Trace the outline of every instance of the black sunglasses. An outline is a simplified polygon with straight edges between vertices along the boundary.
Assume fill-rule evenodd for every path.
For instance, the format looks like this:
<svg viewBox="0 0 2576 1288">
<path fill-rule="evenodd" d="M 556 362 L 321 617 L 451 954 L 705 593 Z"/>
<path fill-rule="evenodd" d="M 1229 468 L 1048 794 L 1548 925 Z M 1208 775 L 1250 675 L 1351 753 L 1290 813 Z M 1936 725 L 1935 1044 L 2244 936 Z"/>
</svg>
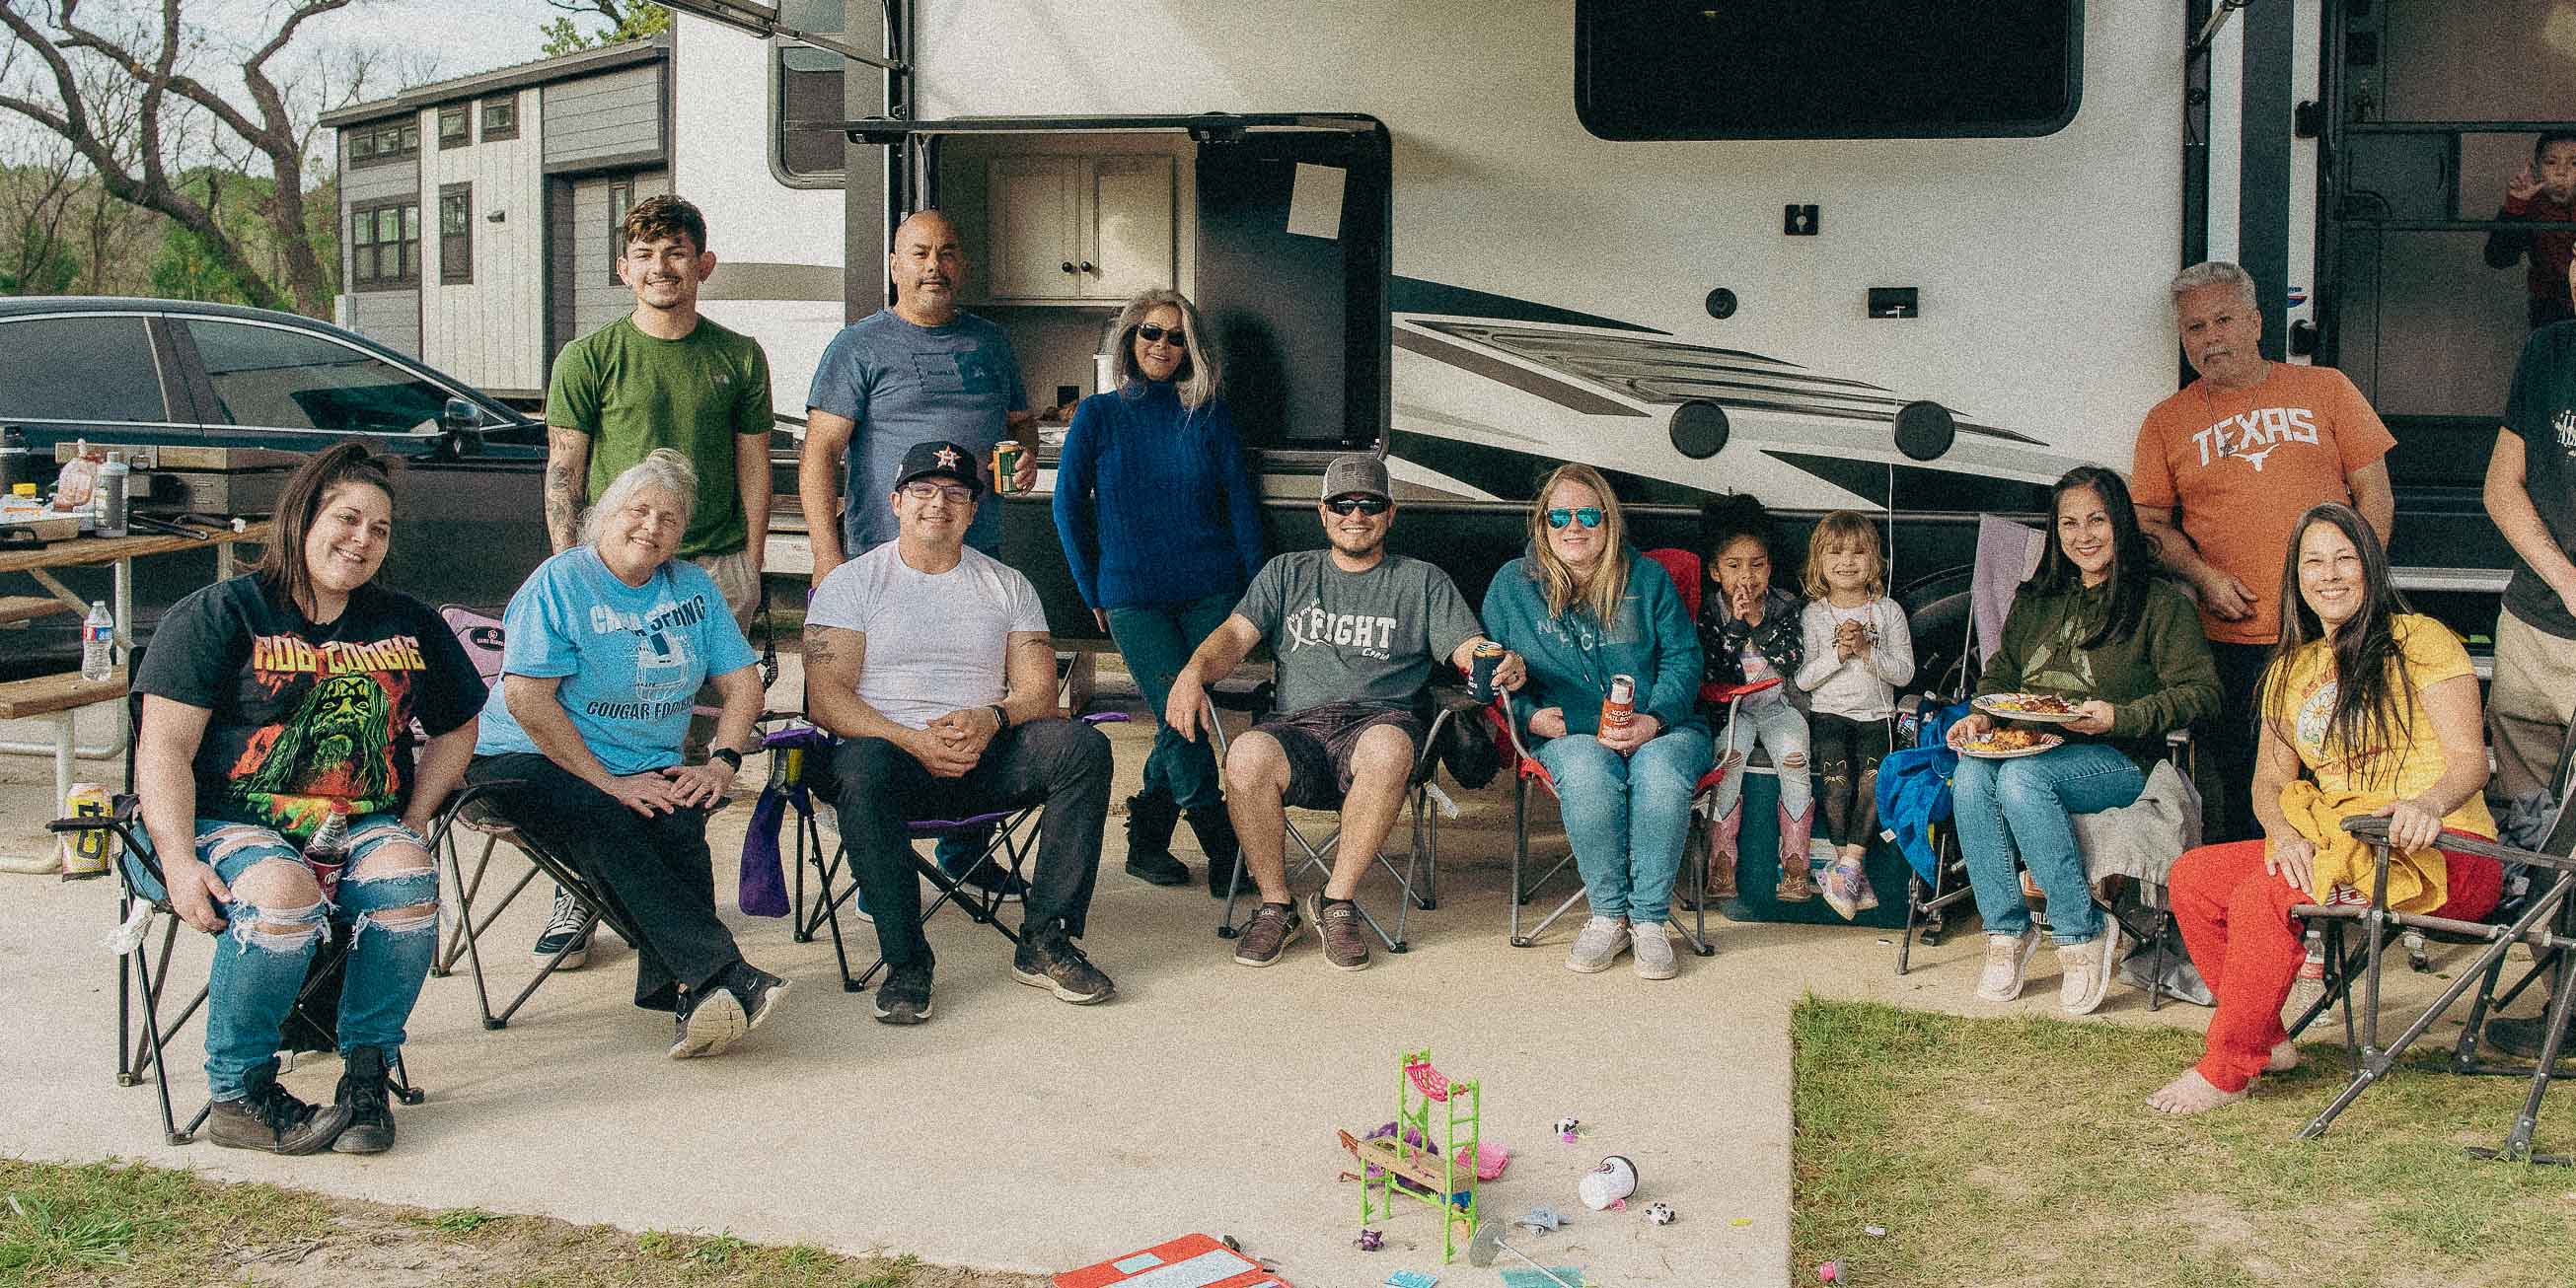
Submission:
<svg viewBox="0 0 2576 1288">
<path fill-rule="evenodd" d="M 1356 514 L 1375 516 L 1386 512 L 1391 506 L 1391 502 L 1383 498 L 1372 496 L 1343 496 L 1326 501 L 1325 505 L 1334 514 L 1346 516 Z"/>
<path fill-rule="evenodd" d="M 1146 343 L 1159 343 L 1168 336 L 1173 345 L 1183 345 L 1185 341 L 1185 333 L 1181 327 L 1175 326 L 1167 328 L 1158 324 L 1142 323 L 1136 329 L 1137 336 Z"/>
</svg>

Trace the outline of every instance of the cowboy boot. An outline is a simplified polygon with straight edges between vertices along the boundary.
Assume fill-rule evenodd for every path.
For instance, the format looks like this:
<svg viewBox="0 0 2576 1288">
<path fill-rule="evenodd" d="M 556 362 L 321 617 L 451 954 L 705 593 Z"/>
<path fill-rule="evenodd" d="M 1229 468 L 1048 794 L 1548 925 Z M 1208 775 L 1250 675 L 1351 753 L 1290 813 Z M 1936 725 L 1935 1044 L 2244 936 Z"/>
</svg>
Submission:
<svg viewBox="0 0 2576 1288">
<path fill-rule="evenodd" d="M 1710 822 L 1708 841 L 1710 848 L 1706 893 L 1710 900 L 1733 899 L 1738 895 L 1738 840 L 1742 819 L 1741 801 L 1737 805 Z"/>
<path fill-rule="evenodd" d="M 1172 797 L 1158 789 L 1150 788 L 1127 800 L 1128 845 L 1124 868 L 1130 874 L 1157 886 L 1179 885 L 1188 882 L 1187 868 L 1170 853 L 1170 841 L 1180 813 Z"/>
<path fill-rule="evenodd" d="M 1809 864 L 1809 842 L 1816 809 L 1812 802 L 1805 811 L 1793 817 L 1783 806 L 1779 813 L 1779 877 L 1774 897 L 1781 902 L 1807 902 L 1818 896 Z"/>
<path fill-rule="evenodd" d="M 1185 816 L 1206 858 L 1206 880 L 1210 897 L 1224 898 L 1232 881 L 1239 854 L 1237 838 L 1222 800 L 1185 810 Z"/>
</svg>

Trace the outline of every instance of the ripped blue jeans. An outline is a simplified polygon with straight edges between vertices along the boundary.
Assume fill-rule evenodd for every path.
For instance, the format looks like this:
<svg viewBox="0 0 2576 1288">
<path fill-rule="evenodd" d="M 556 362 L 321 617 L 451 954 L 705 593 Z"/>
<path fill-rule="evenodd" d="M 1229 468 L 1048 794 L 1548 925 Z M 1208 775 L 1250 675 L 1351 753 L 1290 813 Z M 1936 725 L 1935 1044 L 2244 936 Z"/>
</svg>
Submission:
<svg viewBox="0 0 2576 1288">
<path fill-rule="evenodd" d="M 241 1098 L 253 1073 L 275 1064 L 283 1027 L 321 945 L 336 935 L 352 936 L 338 1023 L 339 1050 L 375 1045 L 391 1057 L 398 1050 L 436 948 L 438 880 L 434 865 L 401 866 L 392 854 L 372 864 L 369 857 L 387 845 L 408 846 L 425 856 L 421 840 L 391 812 L 352 817 L 350 855 L 331 902 L 316 897 L 296 907 L 256 907 L 237 896 L 223 908 L 228 924 L 218 936 L 208 984 L 206 1074 L 213 1099 Z M 305 873 L 299 846 L 270 828 L 200 818 L 195 829 L 196 854 L 231 888 L 260 863 L 282 861 Z M 162 897 L 158 884 L 136 865 L 136 887 L 148 896 Z"/>
</svg>

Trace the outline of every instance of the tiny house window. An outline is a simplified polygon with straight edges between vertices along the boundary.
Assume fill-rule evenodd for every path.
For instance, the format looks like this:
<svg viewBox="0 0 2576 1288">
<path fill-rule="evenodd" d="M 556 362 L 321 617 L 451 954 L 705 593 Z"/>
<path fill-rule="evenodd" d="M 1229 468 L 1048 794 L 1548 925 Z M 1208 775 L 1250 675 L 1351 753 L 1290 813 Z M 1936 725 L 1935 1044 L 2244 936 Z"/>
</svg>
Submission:
<svg viewBox="0 0 2576 1288">
<path fill-rule="evenodd" d="M 460 105 L 438 109 L 438 136 L 441 149 L 469 146 L 471 142 L 470 116 L 466 107 Z"/>
<path fill-rule="evenodd" d="M 388 163 L 417 156 L 420 144 L 420 130 L 416 121 L 394 121 L 353 128 L 344 132 L 350 166 L 359 166 Z"/>
<path fill-rule="evenodd" d="M 502 98 L 484 100 L 481 105 L 481 135 L 485 142 L 518 138 L 517 95 L 513 94 Z"/>
<path fill-rule="evenodd" d="M 607 192 L 607 239 L 610 252 L 608 267 L 608 280 L 611 285 L 623 285 L 618 262 L 623 257 L 625 246 L 622 225 L 634 201 L 634 185 L 630 180 L 609 185 Z"/>
<path fill-rule="evenodd" d="M 358 290 L 393 289 L 418 285 L 420 272 L 419 230 L 419 207 L 416 200 L 403 200 L 358 205 L 352 208 L 350 245 L 352 288 Z"/>
<path fill-rule="evenodd" d="M 442 284 L 465 284 L 473 281 L 472 246 L 472 206 L 471 183 L 442 185 L 438 205 L 441 261 L 440 278 Z"/>
<path fill-rule="evenodd" d="M 1613 0 L 1577 0 L 1575 106 L 1581 123 L 1597 137 L 1616 140 L 1851 138 L 2016 137 L 2052 134 L 2074 118 L 2081 96 L 2082 0 Z"/>
</svg>

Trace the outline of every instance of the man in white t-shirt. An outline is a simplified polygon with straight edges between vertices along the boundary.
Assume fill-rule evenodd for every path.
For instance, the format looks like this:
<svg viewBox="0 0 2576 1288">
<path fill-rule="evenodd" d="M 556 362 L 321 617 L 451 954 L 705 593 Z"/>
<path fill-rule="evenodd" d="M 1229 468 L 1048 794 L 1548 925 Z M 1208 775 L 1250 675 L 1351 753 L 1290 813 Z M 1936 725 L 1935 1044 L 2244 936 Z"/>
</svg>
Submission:
<svg viewBox="0 0 2576 1288">
<path fill-rule="evenodd" d="M 1072 942 L 1082 936 L 1096 878 L 1112 768 L 1110 744 L 1096 729 L 1056 718 L 1054 653 L 1036 591 L 1022 574 L 963 544 L 984 487 L 974 453 L 959 444 L 935 440 L 908 449 L 890 497 L 899 537 L 833 569 L 816 591 L 807 614 L 803 648 L 809 716 L 842 741 L 830 754 L 830 777 L 843 843 L 890 972 L 873 1007 L 881 1022 L 910 1025 L 930 1019 L 933 955 L 922 935 L 919 885 L 910 854 L 908 823 L 1044 804 L 1023 936 L 1014 956 L 1013 977 L 1076 1005 L 1106 1001 L 1115 987 Z"/>
</svg>

